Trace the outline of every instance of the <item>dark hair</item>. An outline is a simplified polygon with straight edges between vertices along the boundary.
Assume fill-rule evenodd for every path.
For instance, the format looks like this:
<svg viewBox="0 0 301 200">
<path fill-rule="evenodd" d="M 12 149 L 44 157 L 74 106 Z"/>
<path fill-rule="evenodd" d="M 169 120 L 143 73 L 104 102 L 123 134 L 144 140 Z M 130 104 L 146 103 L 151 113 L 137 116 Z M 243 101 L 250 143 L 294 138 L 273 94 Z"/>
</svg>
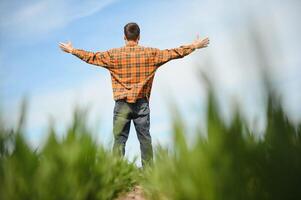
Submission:
<svg viewBox="0 0 301 200">
<path fill-rule="evenodd" d="M 127 40 L 135 40 L 133 41 L 137 40 L 138 36 L 139 38 L 140 33 L 140 29 L 137 23 L 132 22 L 127 24 L 124 27 L 124 34 Z"/>
</svg>

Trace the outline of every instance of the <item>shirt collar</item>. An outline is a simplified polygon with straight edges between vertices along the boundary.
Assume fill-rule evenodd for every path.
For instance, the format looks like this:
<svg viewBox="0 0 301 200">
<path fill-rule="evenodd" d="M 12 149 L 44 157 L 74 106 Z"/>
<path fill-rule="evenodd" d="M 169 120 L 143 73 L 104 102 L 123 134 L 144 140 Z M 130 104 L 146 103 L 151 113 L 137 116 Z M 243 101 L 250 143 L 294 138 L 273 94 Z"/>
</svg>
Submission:
<svg viewBox="0 0 301 200">
<path fill-rule="evenodd" d="M 137 46 L 139 44 L 136 42 L 132 41 L 128 41 L 126 44 L 127 47 Z"/>
</svg>

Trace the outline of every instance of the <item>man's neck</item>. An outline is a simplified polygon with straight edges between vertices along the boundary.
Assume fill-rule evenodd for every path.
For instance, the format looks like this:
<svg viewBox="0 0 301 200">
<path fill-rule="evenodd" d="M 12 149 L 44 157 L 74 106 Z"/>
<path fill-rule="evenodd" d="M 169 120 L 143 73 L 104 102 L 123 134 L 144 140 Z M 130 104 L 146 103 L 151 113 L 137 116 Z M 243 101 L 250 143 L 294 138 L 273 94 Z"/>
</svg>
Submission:
<svg viewBox="0 0 301 200">
<path fill-rule="evenodd" d="M 126 46 L 137 46 L 138 45 L 138 41 L 133 41 L 131 40 L 126 42 Z"/>
</svg>

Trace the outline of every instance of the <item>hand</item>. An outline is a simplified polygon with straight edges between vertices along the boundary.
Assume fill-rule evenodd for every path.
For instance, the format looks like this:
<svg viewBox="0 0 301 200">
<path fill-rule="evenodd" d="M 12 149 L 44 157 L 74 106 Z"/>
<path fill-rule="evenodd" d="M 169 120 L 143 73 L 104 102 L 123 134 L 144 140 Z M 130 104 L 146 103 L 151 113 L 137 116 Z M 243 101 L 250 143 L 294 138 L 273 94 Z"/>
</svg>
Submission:
<svg viewBox="0 0 301 200">
<path fill-rule="evenodd" d="M 208 46 L 209 44 L 209 38 L 207 37 L 203 39 L 200 39 L 198 34 L 196 40 L 195 39 L 193 43 L 192 43 L 196 49 L 204 48 Z"/>
<path fill-rule="evenodd" d="M 65 52 L 70 53 L 72 53 L 73 49 L 74 49 L 71 42 L 70 41 L 66 43 L 64 43 L 60 42 L 59 45 L 59 46 L 61 49 L 62 50 Z"/>
</svg>

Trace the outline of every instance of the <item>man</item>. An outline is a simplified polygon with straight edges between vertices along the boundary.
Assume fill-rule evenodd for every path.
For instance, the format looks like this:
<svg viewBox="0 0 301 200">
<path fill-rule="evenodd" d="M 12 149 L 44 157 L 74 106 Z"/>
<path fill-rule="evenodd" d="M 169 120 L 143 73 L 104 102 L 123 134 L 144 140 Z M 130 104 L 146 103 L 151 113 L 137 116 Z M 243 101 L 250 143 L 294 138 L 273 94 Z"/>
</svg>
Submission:
<svg viewBox="0 0 301 200">
<path fill-rule="evenodd" d="M 72 43 L 60 43 L 60 48 L 65 52 L 73 54 L 87 63 L 103 67 L 109 70 L 111 75 L 114 98 L 115 102 L 113 122 L 114 144 L 113 148 L 123 156 L 125 152 L 125 146 L 129 133 L 131 120 L 133 120 L 134 124 L 140 144 L 142 165 L 152 162 L 153 154 L 150 131 L 150 117 L 149 100 L 153 81 L 155 73 L 160 66 L 173 59 L 182 58 L 191 53 L 196 49 L 207 47 L 209 43 L 209 38 L 201 39 L 197 38 L 193 43 L 187 45 L 183 45 L 177 48 L 161 50 L 156 48 L 145 47 L 138 45 L 140 37 L 140 27 L 135 23 L 127 23 L 124 28 L 124 34 L 125 46 L 118 48 L 114 48 L 107 51 L 94 53 L 73 48 Z"/>
</svg>

